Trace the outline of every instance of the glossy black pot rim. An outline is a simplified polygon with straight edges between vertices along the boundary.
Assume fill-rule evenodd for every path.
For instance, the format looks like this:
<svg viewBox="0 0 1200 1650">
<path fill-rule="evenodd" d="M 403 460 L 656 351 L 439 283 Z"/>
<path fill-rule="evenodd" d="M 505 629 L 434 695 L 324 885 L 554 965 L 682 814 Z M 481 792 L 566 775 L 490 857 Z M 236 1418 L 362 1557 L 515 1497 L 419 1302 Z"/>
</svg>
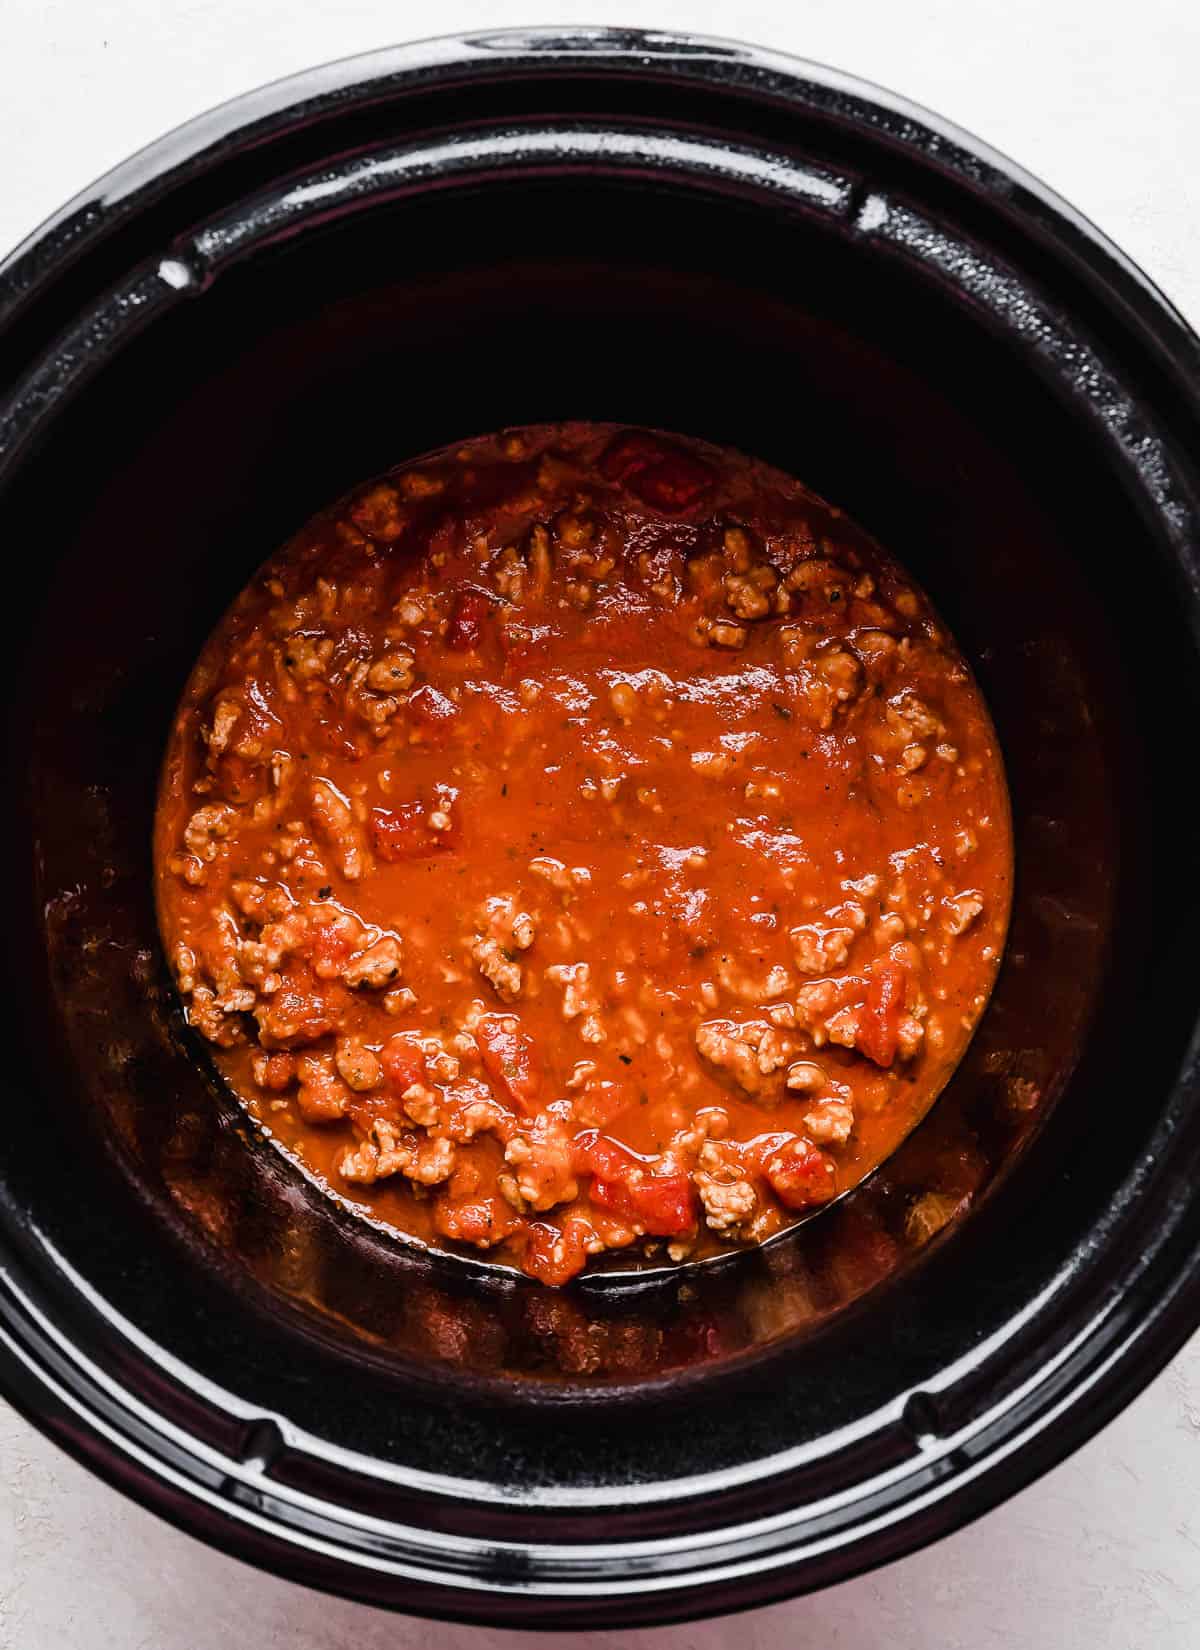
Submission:
<svg viewBox="0 0 1200 1650">
<path fill-rule="evenodd" d="M 873 1510 L 844 1535 L 806 1543 L 803 1572 L 796 1573 L 798 1508 L 698 1537 L 565 1545 L 484 1542 L 372 1520 L 271 1482 L 268 1471 L 281 1449 L 305 1447 L 281 1417 L 247 1417 L 244 1448 L 222 1454 L 157 1412 L 88 1353 L 96 1322 L 127 1337 L 130 1359 L 159 1364 L 164 1377 L 187 1386 L 189 1375 L 79 1289 L 69 1308 L 43 1286 L 53 1255 L 36 1264 L 0 1230 L 0 1381 L 24 1412 L 72 1454 L 140 1502 L 231 1553 L 336 1591 L 449 1616 L 551 1626 L 582 1619 L 576 1605 L 594 1600 L 592 1622 L 672 1620 L 824 1585 L 936 1539 L 1016 1490 L 1094 1433 L 1150 1380 L 1200 1322 L 1200 1249 L 1185 1214 L 1199 1150 L 1190 1124 L 1197 1079 L 1195 1043 L 1157 1146 L 1175 1151 L 1152 1244 L 1129 1260 L 1119 1291 L 1080 1312 L 1079 1331 L 1053 1360 L 986 1410 L 963 1437 L 938 1435 L 919 1402 L 902 1418 L 915 1446 L 902 1497 L 880 1483 Z M 0 266 L 0 349 L 17 363 L 43 361 L 0 408 L 0 478 L 87 370 L 85 341 L 71 331 L 76 312 L 109 292 L 121 275 L 111 251 L 124 231 L 239 155 L 400 98 L 415 88 L 577 73 L 685 82 L 700 91 L 750 87 L 763 104 L 860 129 L 885 148 L 972 188 L 1025 237 L 1069 265 L 1195 417 L 1200 410 L 1200 342 L 1147 278 L 1072 208 L 993 150 L 912 104 L 841 73 L 781 55 L 700 37 L 626 31 L 545 29 L 484 34 L 401 47 L 317 69 L 242 97 L 162 138 L 78 196 Z M 204 283 L 230 244 L 164 242 L 150 309 Z M 1173 515 L 1170 483 L 1130 438 L 1127 455 L 1183 551 L 1187 527 Z M 741 138 L 723 152 L 730 167 L 743 152 L 762 185 L 765 156 Z M 1156 1167 L 1153 1150 L 1131 1168 L 1129 1196 L 1141 1196 Z M 433 1482 L 416 1488 L 434 1497 L 463 1493 L 463 1487 Z M 680 152 L 678 166 L 704 169 L 709 156 Z M 870 217 L 870 197 L 846 201 L 846 210 Z M 204 1393 L 234 1415 L 238 1401 L 228 1394 Z M 704 1495 L 715 1487 L 697 1477 L 681 1493 Z M 586 155 L 588 132 L 580 130 L 572 153 Z M 531 165 L 528 141 L 511 158 Z"/>
</svg>

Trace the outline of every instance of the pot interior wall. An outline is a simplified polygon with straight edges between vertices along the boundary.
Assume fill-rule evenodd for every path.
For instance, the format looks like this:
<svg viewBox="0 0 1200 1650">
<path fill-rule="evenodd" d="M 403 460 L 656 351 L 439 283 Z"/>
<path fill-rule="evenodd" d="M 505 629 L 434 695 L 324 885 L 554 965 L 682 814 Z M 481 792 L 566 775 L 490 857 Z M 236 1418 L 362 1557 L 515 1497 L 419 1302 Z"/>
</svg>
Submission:
<svg viewBox="0 0 1200 1650">
<path fill-rule="evenodd" d="M 791 1409 L 799 1435 L 847 1425 L 879 1396 L 878 1337 L 896 1350 L 888 1381 L 918 1376 L 1002 1268 L 1034 1280 L 1065 1229 L 1101 1209 L 1155 1115 L 1135 1097 L 1167 1089 L 1190 1018 L 1178 935 L 1191 927 L 1197 879 L 1175 875 L 1164 684 L 1176 717 L 1195 716 L 1197 677 L 1164 560 L 1090 433 L 971 308 L 827 229 L 709 197 L 579 181 L 435 196 L 326 226 L 256 257 L 158 320 L 65 413 L 3 504 L 5 542 L 30 566 L 26 648 L 9 649 L 15 773 L 28 772 L 28 797 L 9 822 L 35 845 L 37 910 L 9 927 L 29 1043 L 11 1062 L 16 1106 L 4 1155 L 13 1198 L 102 1293 L 178 1356 L 339 1444 L 444 1470 L 500 1468 L 488 1406 L 538 1407 L 550 1388 L 635 1387 L 648 1396 L 723 1370 L 763 1393 L 782 1354 L 816 1407 Z M 782 466 L 853 515 L 917 573 L 957 633 L 992 704 L 1011 773 L 1019 878 L 1010 954 L 982 1032 L 935 1112 L 883 1172 L 826 1222 L 695 1278 L 685 1301 L 673 1282 L 620 1293 L 595 1286 L 561 1296 L 477 1276 L 463 1263 L 415 1255 L 338 1213 L 245 1127 L 183 1028 L 157 944 L 147 867 L 158 758 L 173 704 L 206 632 L 254 567 L 318 506 L 405 456 L 502 425 L 569 417 L 643 423 L 727 442 Z M 687 1461 L 702 1413 L 714 1459 L 733 1462 L 762 1446 L 748 1409 L 734 1419 L 698 1384 L 689 1413 L 657 1423 L 653 1458 L 664 1473 Z M 519 1471 L 533 1481 L 596 1472 L 582 1420 L 543 1437 L 531 1418 Z M 928 1189 L 979 1208 L 919 1255 L 908 1216 Z M 462 1427 L 449 1442 L 429 1418 L 450 1379 Z M 1159 1006 L 1153 1047 L 1141 1033 L 1141 1004 Z M 410 1393 L 402 1424 L 387 1393 L 395 1381 Z M 919 1349 L 905 1327 L 919 1311 L 930 1332 Z M 1130 623 L 1153 623 L 1152 658 Z"/>
</svg>

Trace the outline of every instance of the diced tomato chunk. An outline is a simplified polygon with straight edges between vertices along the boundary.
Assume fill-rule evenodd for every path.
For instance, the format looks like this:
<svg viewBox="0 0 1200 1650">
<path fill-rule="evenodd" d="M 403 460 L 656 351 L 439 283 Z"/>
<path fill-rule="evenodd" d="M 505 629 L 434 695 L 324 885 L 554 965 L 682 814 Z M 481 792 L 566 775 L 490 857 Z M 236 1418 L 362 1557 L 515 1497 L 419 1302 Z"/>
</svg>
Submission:
<svg viewBox="0 0 1200 1650">
<path fill-rule="evenodd" d="M 458 1199 L 442 1195 L 434 1205 L 434 1228 L 440 1235 L 483 1248 L 490 1247 L 512 1233 L 519 1224 L 519 1218 L 511 1207 L 502 1197 L 494 1196 Z"/>
<path fill-rule="evenodd" d="M 625 1190 L 623 1182 L 617 1179 L 605 1180 L 595 1175 L 592 1180 L 588 1194 L 593 1204 L 612 1213 L 622 1220 L 632 1220 L 632 1211 L 625 1196 Z"/>
<path fill-rule="evenodd" d="M 388 1087 L 369 1092 L 351 1092 L 345 1104 L 345 1115 L 353 1121 L 362 1133 L 367 1134 L 378 1120 L 385 1119 L 391 1123 L 406 1126 L 409 1120 L 404 1113 L 400 1099 Z"/>
<path fill-rule="evenodd" d="M 696 1224 L 695 1201 L 690 1179 L 682 1170 L 663 1174 L 644 1173 L 639 1177 L 610 1180 L 594 1177 L 589 1188 L 589 1198 L 595 1203 L 655 1236 L 673 1236 L 692 1230 Z"/>
<path fill-rule="evenodd" d="M 349 961 L 355 949 L 354 943 L 338 923 L 329 921 L 320 921 L 305 943 L 304 951 L 318 977 L 323 980 L 330 980 L 338 976 Z"/>
<path fill-rule="evenodd" d="M 588 1244 L 593 1234 L 586 1222 L 574 1217 L 566 1217 L 561 1229 L 548 1222 L 531 1222 L 527 1223 L 528 1239 L 522 1258 L 522 1268 L 538 1281 L 551 1286 L 559 1286 L 581 1271 L 588 1260 Z"/>
<path fill-rule="evenodd" d="M 482 635 L 483 622 L 490 610 L 490 600 L 486 594 L 473 588 L 467 588 L 459 592 L 455 600 L 446 635 L 446 646 L 455 651 L 469 651 L 477 647 Z"/>
<path fill-rule="evenodd" d="M 687 1174 L 681 1170 L 656 1171 L 611 1138 L 588 1129 L 575 1138 L 575 1160 L 578 1171 L 592 1174 L 589 1197 L 594 1204 L 656 1236 L 671 1236 L 692 1230 L 696 1223 L 695 1192 Z"/>
<path fill-rule="evenodd" d="M 799 1210 L 830 1201 L 835 1196 L 837 1188 L 835 1165 L 830 1157 L 803 1136 L 793 1136 L 789 1142 L 767 1156 L 764 1165 L 765 1178 L 775 1194 L 787 1208 Z"/>
<path fill-rule="evenodd" d="M 602 1134 L 595 1127 L 580 1131 L 573 1140 L 575 1172 L 596 1175 L 606 1179 L 616 1180 L 621 1178 L 626 1168 L 635 1160 L 630 1152 L 610 1137 Z"/>
<path fill-rule="evenodd" d="M 695 1193 L 689 1176 L 681 1170 L 668 1174 L 658 1173 L 643 1178 L 640 1182 L 626 1184 L 626 1195 L 645 1230 L 652 1235 L 668 1236 L 681 1234 L 693 1229 L 696 1223 Z"/>
<path fill-rule="evenodd" d="M 458 792 L 453 787 L 438 784 L 435 788 L 432 806 L 420 801 L 407 802 L 389 808 L 377 807 L 371 810 L 368 823 L 372 844 L 378 856 L 388 862 L 427 857 L 454 847 L 458 839 L 458 820 L 454 808 Z"/>
<path fill-rule="evenodd" d="M 408 699 L 409 715 L 422 729 L 435 737 L 444 735 L 460 714 L 458 707 L 453 700 L 432 686 L 425 684 L 415 690 Z"/>
<path fill-rule="evenodd" d="M 388 1085 L 398 1097 L 414 1085 L 425 1081 L 426 1075 L 425 1055 L 414 1033 L 397 1033 L 389 1038 L 383 1047 L 380 1058 Z"/>
<path fill-rule="evenodd" d="M 890 1067 L 897 1051 L 900 1021 L 904 1011 L 908 978 L 900 963 L 888 959 L 872 970 L 868 983 L 866 1001 L 860 1013 L 856 1041 L 857 1049 L 882 1068 Z"/>
<path fill-rule="evenodd" d="M 274 1053 L 269 1055 L 258 1070 L 259 1074 L 256 1079 L 260 1087 L 274 1091 L 281 1091 L 290 1086 L 295 1076 L 295 1061 L 289 1053 Z"/>
<path fill-rule="evenodd" d="M 535 1045 L 530 1037 L 512 1025 L 508 1016 L 488 1015 L 481 1019 L 474 1032 L 485 1070 L 506 1096 L 527 1116 L 536 1115 L 540 1076 Z"/>
<path fill-rule="evenodd" d="M 741 1160 L 754 1172 L 764 1174 L 768 1162 L 798 1138 L 794 1130 L 777 1130 L 758 1135 L 741 1144 L 740 1151 Z"/>
</svg>

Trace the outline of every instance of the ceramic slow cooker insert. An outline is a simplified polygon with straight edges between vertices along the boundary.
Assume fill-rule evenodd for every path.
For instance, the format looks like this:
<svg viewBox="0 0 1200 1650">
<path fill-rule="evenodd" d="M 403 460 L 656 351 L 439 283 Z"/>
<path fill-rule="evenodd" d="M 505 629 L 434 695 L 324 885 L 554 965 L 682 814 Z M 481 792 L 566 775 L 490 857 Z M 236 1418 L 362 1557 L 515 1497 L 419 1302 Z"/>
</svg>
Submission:
<svg viewBox="0 0 1200 1650">
<path fill-rule="evenodd" d="M 165 138 L 70 205 L 0 269 L 0 526 L 19 579 L 5 652 L 10 901 L 5 1134 L 0 1150 L 0 1378 L 37 1424 L 125 1491 L 215 1544 L 300 1580 L 409 1610 L 482 1621 L 595 1626 L 709 1613 L 821 1585 L 932 1539 L 1011 1492 L 1091 1433 L 1154 1373 L 1196 1324 L 1193 914 L 1197 844 L 1181 805 L 1181 742 L 1197 704 L 1197 342 L 1162 297 L 1086 223 L 1005 160 L 900 100 L 818 67 L 704 39 L 603 31 L 506 33 L 397 49 L 267 88 Z M 209 627 L 261 558 L 353 482 L 427 449 L 500 426 L 568 416 L 673 429 L 756 453 L 844 507 L 910 566 L 956 630 L 995 714 L 1012 785 L 1018 881 L 1006 966 L 969 1056 L 923 1126 L 843 1207 L 760 1250 L 670 1275 L 598 1276 L 562 1292 L 396 1242 L 338 1210 L 250 1128 L 185 1030 L 153 925 L 148 842 L 158 761 L 177 693 Z M 961 1215 L 924 1243 L 906 1216 L 955 1150 L 971 1170 Z"/>
</svg>

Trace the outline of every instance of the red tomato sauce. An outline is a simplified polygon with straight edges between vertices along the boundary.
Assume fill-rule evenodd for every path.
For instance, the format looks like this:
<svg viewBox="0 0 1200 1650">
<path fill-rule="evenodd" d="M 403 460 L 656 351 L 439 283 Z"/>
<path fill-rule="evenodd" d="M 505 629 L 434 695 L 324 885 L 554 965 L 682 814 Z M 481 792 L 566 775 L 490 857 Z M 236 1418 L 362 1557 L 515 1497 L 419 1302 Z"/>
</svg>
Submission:
<svg viewBox="0 0 1200 1650">
<path fill-rule="evenodd" d="M 631 1247 L 677 1260 L 763 1239 L 857 1183 L 911 1131 L 954 1069 L 987 1002 L 1004 943 L 1013 870 L 1003 763 L 985 704 L 952 638 L 908 575 L 847 519 L 783 474 L 729 452 L 652 432 L 579 424 L 509 431 L 395 470 L 322 514 L 262 568 L 209 638 L 178 708 L 165 760 L 154 840 L 160 927 L 189 1020 L 250 1112 L 338 1196 L 421 1240 L 488 1252 L 556 1285 L 605 1250 Z"/>
</svg>

